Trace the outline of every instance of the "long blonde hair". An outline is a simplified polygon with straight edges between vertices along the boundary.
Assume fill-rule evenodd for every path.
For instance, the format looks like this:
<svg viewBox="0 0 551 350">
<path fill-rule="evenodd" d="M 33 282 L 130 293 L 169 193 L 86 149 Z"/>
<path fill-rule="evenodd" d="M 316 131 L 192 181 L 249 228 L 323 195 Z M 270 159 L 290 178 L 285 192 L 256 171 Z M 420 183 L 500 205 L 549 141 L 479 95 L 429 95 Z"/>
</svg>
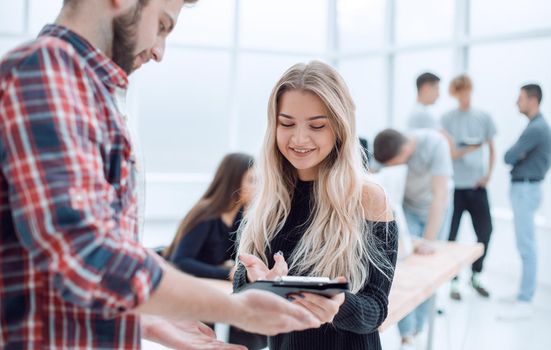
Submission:
<svg viewBox="0 0 551 350">
<path fill-rule="evenodd" d="M 336 137 L 336 143 L 333 150 L 320 164 L 318 178 L 313 187 L 314 208 L 310 216 L 310 224 L 291 256 L 289 269 L 300 275 L 337 277 L 346 276 L 352 292 L 358 292 L 367 281 L 370 265 L 374 266 L 386 275 L 390 265 L 365 219 L 362 201 L 364 186 L 369 177 L 363 166 L 361 150 L 355 127 L 355 106 L 344 80 L 331 66 L 318 61 L 313 61 L 307 64 L 296 64 L 286 71 L 272 90 L 268 106 L 268 125 L 257 167 L 257 193 L 240 227 L 240 241 L 238 252 L 254 254 L 267 263 L 266 251 L 270 248 L 270 243 L 282 228 L 290 212 L 292 198 L 298 177 L 296 169 L 286 160 L 277 147 L 276 138 L 277 119 L 280 98 L 285 91 L 298 90 L 312 92 L 321 99 L 330 113 L 328 117 Z"/>
</svg>

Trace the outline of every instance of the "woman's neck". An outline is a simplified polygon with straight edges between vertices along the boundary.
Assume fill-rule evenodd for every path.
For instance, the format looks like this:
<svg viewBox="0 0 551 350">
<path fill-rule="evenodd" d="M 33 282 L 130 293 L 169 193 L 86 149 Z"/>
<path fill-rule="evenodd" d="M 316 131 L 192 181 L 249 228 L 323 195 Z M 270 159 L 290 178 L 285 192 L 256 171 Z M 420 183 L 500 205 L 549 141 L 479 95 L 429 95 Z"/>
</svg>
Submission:
<svg viewBox="0 0 551 350">
<path fill-rule="evenodd" d="M 230 209 L 230 210 L 223 213 L 222 212 L 221 218 L 224 223 L 230 228 L 233 224 L 238 213 L 240 209 L 240 205 L 235 205 L 234 208 Z"/>
</svg>

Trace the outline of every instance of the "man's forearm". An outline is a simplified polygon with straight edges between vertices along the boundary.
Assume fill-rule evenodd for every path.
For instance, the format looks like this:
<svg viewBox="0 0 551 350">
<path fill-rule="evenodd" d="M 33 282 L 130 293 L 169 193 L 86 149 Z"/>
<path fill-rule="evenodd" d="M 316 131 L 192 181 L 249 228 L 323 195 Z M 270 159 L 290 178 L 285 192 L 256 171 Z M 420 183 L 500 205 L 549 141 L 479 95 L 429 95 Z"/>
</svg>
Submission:
<svg viewBox="0 0 551 350">
<path fill-rule="evenodd" d="M 444 193 L 439 195 L 434 196 L 430 207 L 429 212 L 426 228 L 425 229 L 424 238 L 428 240 L 435 240 L 438 238 L 438 234 L 442 225 L 443 219 L 445 213 L 447 201 L 447 197 Z"/>
<path fill-rule="evenodd" d="M 157 315 L 167 319 L 176 321 L 187 320 L 201 320 L 207 322 L 228 322 L 231 314 L 235 314 L 231 304 L 229 295 L 217 289 L 198 279 L 180 272 L 166 263 L 163 267 L 163 277 L 158 287 L 147 302 L 132 311 L 141 314 Z"/>
<path fill-rule="evenodd" d="M 488 175 L 487 173 L 488 178 L 490 178 L 493 172 L 493 171 L 495 164 L 495 147 L 492 140 L 489 143 L 489 158 Z"/>
</svg>

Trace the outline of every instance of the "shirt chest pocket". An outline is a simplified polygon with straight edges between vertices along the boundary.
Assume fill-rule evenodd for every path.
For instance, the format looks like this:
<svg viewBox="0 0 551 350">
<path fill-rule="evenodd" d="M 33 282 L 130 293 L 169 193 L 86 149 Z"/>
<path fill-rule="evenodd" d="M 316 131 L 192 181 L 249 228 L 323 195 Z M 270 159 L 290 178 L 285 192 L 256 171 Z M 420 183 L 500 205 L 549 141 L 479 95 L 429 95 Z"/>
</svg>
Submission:
<svg viewBox="0 0 551 350">
<path fill-rule="evenodd" d="M 121 209 L 136 205 L 137 189 L 137 164 L 135 155 L 132 150 L 131 144 L 129 138 L 123 133 L 118 130 L 110 132 L 109 138 L 112 143 L 108 150 L 107 160 L 106 175 L 107 180 L 115 190 L 117 194 L 117 203 L 114 204 Z"/>
</svg>

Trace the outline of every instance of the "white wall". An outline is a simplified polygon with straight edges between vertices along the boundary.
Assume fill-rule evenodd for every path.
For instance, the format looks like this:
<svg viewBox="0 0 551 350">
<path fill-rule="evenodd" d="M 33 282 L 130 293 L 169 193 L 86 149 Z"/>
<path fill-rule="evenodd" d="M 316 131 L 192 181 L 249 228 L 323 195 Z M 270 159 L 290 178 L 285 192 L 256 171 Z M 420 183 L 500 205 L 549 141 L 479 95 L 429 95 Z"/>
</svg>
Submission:
<svg viewBox="0 0 551 350">
<path fill-rule="evenodd" d="M 406 115 L 414 102 L 415 92 L 414 79 L 421 71 L 430 70 L 442 76 L 441 96 L 435 110 L 444 111 L 455 105 L 447 95 L 447 85 L 456 73 L 468 71 L 475 82 L 474 105 L 491 113 L 498 128 L 496 140 L 498 159 L 490 190 L 494 214 L 507 219 L 510 214 L 508 198 L 508 170 L 502 161 L 502 154 L 516 138 L 526 123 L 516 109 L 515 102 L 520 86 L 528 82 L 540 82 L 544 92 L 543 113 L 551 122 L 551 3 L 545 0 L 415 0 L 202 0 L 193 8 L 183 10 L 180 22 L 169 41 L 165 61 L 161 64 L 150 63 L 132 77 L 131 110 L 138 127 L 147 165 L 148 182 L 145 243 L 149 245 L 168 243 L 178 220 L 201 194 L 219 160 L 228 151 L 241 151 L 256 154 L 264 134 L 267 100 L 272 86 L 284 70 L 296 62 L 319 59 L 336 64 L 348 83 L 356 102 L 359 133 L 371 138 L 381 129 L 388 126 L 403 128 Z M 53 21 L 61 5 L 62 0 L 0 0 L 0 54 L 37 34 L 43 24 Z M 540 224 L 551 227 L 551 220 L 543 215 L 551 212 L 551 175 L 545 184 L 545 199 L 540 211 Z"/>
</svg>

